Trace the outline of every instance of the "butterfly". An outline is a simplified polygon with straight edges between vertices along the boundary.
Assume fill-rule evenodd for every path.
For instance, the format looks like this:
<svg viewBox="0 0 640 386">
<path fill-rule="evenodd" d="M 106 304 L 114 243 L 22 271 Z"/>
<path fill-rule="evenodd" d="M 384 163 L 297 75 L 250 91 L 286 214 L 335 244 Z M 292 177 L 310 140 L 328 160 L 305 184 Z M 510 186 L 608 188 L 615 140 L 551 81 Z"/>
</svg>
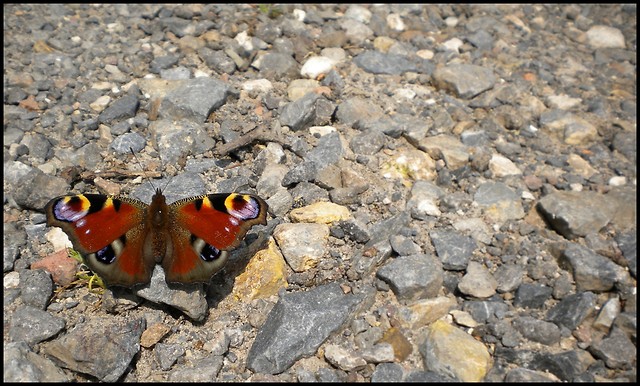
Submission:
<svg viewBox="0 0 640 386">
<path fill-rule="evenodd" d="M 83 255 L 85 264 L 107 284 L 128 287 L 149 282 L 156 264 L 161 264 L 165 274 L 166 281 L 172 283 L 207 283 L 224 265 L 227 260 L 229 251 L 237 247 L 252 226 L 258 224 L 266 224 L 266 214 L 268 206 L 264 200 L 253 194 L 221 193 L 198 196 L 180 200 L 168 205 L 161 190 L 157 189 L 149 205 L 141 201 L 123 196 L 111 196 L 99 194 L 81 194 L 61 196 L 51 199 L 45 207 L 47 225 L 59 227 L 68 235 L 75 249 Z"/>
</svg>

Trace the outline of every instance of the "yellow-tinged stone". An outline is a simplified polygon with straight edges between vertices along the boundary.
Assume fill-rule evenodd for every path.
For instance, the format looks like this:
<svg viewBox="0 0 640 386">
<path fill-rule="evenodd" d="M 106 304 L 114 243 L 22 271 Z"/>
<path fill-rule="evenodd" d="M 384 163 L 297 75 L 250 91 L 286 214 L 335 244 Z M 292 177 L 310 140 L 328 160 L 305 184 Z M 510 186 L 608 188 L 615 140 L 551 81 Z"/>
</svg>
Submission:
<svg viewBox="0 0 640 386">
<path fill-rule="evenodd" d="M 426 326 L 449 313 L 450 309 L 456 305 L 455 299 L 448 297 L 443 296 L 435 298 L 419 300 L 408 307 L 411 312 L 405 322 L 408 323 L 411 328 L 415 329 Z"/>
<path fill-rule="evenodd" d="M 426 153 L 420 150 L 414 149 L 400 152 L 393 158 L 385 162 L 381 166 L 381 171 L 384 178 L 391 179 L 400 178 L 398 179 L 420 180 L 433 181 L 437 176 L 436 165 L 434 160 Z"/>
<path fill-rule="evenodd" d="M 386 53 L 388 52 L 392 45 L 396 43 L 397 42 L 393 39 L 389 37 L 385 36 L 380 36 L 375 38 L 373 44 L 375 49 L 381 52 Z"/>
<path fill-rule="evenodd" d="M 470 335 L 442 320 L 438 320 L 428 327 L 426 340 L 421 347 L 425 368 L 440 373 L 451 375 L 464 382 L 481 382 L 492 366 L 492 357 L 484 344 L 476 340 Z"/>
<path fill-rule="evenodd" d="M 574 172 L 587 179 L 588 179 L 598 172 L 592 167 L 588 161 L 576 154 L 570 154 L 567 158 L 567 162 Z"/>
<path fill-rule="evenodd" d="M 233 290 L 233 294 L 236 299 L 240 301 L 248 301 L 261 298 L 266 298 L 276 294 L 279 289 L 288 286 L 286 279 L 286 264 L 284 259 L 277 247 L 273 238 L 270 238 L 266 249 L 261 250 L 257 252 L 247 265 L 243 273 L 237 276 Z"/>
<path fill-rule="evenodd" d="M 411 353 L 413 349 L 411 343 L 398 328 L 392 327 L 386 331 L 381 339 L 376 343 L 388 343 L 393 347 L 394 353 L 395 358 L 400 362 L 404 361 Z"/>
<path fill-rule="evenodd" d="M 294 222 L 316 223 L 327 224 L 342 220 L 346 220 L 351 217 L 351 213 L 346 207 L 330 202 L 317 202 L 310 205 L 292 210 L 289 215 L 290 219 Z"/>
</svg>

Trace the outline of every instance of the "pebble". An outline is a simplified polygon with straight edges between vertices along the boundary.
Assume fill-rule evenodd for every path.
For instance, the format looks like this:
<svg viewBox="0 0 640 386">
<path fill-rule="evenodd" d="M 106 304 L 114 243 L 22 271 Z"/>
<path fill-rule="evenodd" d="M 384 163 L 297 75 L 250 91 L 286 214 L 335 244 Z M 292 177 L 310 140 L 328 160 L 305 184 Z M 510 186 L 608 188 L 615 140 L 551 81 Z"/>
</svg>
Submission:
<svg viewBox="0 0 640 386">
<path fill-rule="evenodd" d="M 497 80 L 495 76 L 491 70 L 480 66 L 465 64 L 455 64 L 439 68 L 434 71 L 433 76 L 437 87 L 453 92 L 458 97 L 465 99 L 470 99 L 487 90 L 491 89 L 495 84 Z"/>
<path fill-rule="evenodd" d="M 595 48 L 625 48 L 625 40 L 624 36 L 620 30 L 613 27 L 602 25 L 594 25 L 586 33 L 589 44 Z"/>
<path fill-rule="evenodd" d="M 321 75 L 327 74 L 333 68 L 336 63 L 334 59 L 328 57 L 320 56 L 316 56 L 308 59 L 305 63 L 300 70 L 300 75 L 307 78 L 312 79 L 317 79 Z"/>
<path fill-rule="evenodd" d="M 307 270 L 316 266 L 324 255 L 325 247 L 329 233 L 328 225 L 315 223 L 289 223 L 287 224 L 281 224 L 276 227 L 273 234 L 284 257 L 287 262 L 295 272 L 302 272 Z"/>
<path fill-rule="evenodd" d="M 419 346 L 426 367 L 436 372 L 464 382 L 472 382 L 482 380 L 492 365 L 492 361 L 486 347 L 461 330 L 456 328 L 441 320 L 438 320 L 428 327 L 426 340 Z M 461 364 L 460 361 L 462 355 L 465 359 Z"/>
<path fill-rule="evenodd" d="M 493 295 L 497 287 L 497 282 L 486 268 L 477 262 L 471 261 L 466 268 L 467 273 L 463 276 L 458 285 L 458 289 L 464 294 L 478 298 L 487 298 Z"/>
<path fill-rule="evenodd" d="M 441 264 L 435 257 L 423 254 L 418 255 L 400 256 L 396 258 L 388 264 L 378 270 L 377 276 L 388 283 L 394 293 L 399 300 L 415 300 L 435 297 L 442 285 L 443 279 Z"/>
</svg>

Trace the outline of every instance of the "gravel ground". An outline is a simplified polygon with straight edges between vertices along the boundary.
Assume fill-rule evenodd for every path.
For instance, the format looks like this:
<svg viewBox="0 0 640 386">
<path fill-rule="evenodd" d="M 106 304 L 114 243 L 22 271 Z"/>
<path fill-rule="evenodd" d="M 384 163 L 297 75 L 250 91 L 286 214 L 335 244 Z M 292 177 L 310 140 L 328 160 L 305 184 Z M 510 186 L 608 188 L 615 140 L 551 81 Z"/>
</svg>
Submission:
<svg viewBox="0 0 640 386">
<path fill-rule="evenodd" d="M 636 381 L 636 5 L 629 5 L 108 5 L 4 5 L 4 381 L 498 381 Z M 42 207 L 53 197 L 70 192 L 132 196 L 148 202 L 156 186 L 171 201 L 212 192 L 253 192 L 269 202 L 268 225 L 254 227 L 223 272 L 206 285 L 167 286 L 160 268 L 145 287 L 100 289 L 86 278 L 74 278 L 81 266 L 66 255 L 64 234 L 46 226 Z"/>
</svg>

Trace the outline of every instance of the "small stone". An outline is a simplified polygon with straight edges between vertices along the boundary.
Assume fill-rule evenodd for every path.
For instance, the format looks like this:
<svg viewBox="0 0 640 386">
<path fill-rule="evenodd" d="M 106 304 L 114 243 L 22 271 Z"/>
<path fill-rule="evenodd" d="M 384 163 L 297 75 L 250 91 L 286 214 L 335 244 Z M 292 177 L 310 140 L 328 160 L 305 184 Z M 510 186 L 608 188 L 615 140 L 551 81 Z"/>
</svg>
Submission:
<svg viewBox="0 0 640 386">
<path fill-rule="evenodd" d="M 479 298 L 487 298 L 495 294 L 497 286 L 497 282 L 486 268 L 482 264 L 471 261 L 467 267 L 467 272 L 460 281 L 458 285 L 458 288 L 462 293 Z"/>
<path fill-rule="evenodd" d="M 155 323 L 147 328 L 142 334 L 140 342 L 141 346 L 147 348 L 151 348 L 157 343 L 171 330 L 170 326 L 164 323 Z"/>
<path fill-rule="evenodd" d="M 273 234 L 283 255 L 287 262 L 295 272 L 303 272 L 317 265 L 326 251 L 326 244 L 329 233 L 329 229 L 327 225 L 323 224 L 299 223 L 285 223 L 277 226 L 274 230 Z"/>
<path fill-rule="evenodd" d="M 507 176 L 516 175 L 521 175 L 522 171 L 509 159 L 503 156 L 498 154 L 494 154 L 489 162 L 489 168 L 494 175 L 494 176 L 499 178 Z"/>
<path fill-rule="evenodd" d="M 276 246 L 273 238 L 270 237 L 267 248 L 258 251 L 251 259 L 245 268 L 243 272 L 236 277 L 232 294 L 240 301 L 247 302 L 257 299 L 267 298 L 277 294 L 280 289 L 288 287 L 286 263 L 283 256 L 280 251 Z"/>
<path fill-rule="evenodd" d="M 450 325 L 444 321 L 438 320 L 427 329 L 427 339 L 419 346 L 423 359 L 425 368 L 460 380 L 464 382 L 477 382 L 482 381 L 492 365 L 492 359 L 485 345 L 475 339 L 470 335 Z"/>
<path fill-rule="evenodd" d="M 613 27 L 601 25 L 595 25 L 588 30 L 586 34 L 590 45 L 595 48 L 626 48 L 624 36 L 620 30 Z"/>
<path fill-rule="evenodd" d="M 337 345 L 327 345 L 324 351 L 324 355 L 328 362 L 344 371 L 354 371 L 363 368 L 367 363 L 362 357 L 358 356 L 353 352 Z"/>
<path fill-rule="evenodd" d="M 593 343 L 590 347 L 590 352 L 597 358 L 604 360 L 607 366 L 607 367 L 615 369 L 631 369 L 636 362 L 637 350 L 633 343 L 621 329 L 614 328 L 608 336 L 600 341 Z"/>
<path fill-rule="evenodd" d="M 326 74 L 333 69 L 333 66 L 337 63 L 332 59 L 327 57 L 321 56 L 315 56 L 310 58 L 305 62 L 300 71 L 300 74 L 304 77 L 311 79 L 317 79 L 321 75 Z"/>
<path fill-rule="evenodd" d="M 334 203 L 326 202 L 318 202 L 316 203 L 292 210 L 289 214 L 290 217 L 293 222 L 316 223 L 329 224 L 337 221 L 350 219 L 351 214 L 348 208 Z"/>
<path fill-rule="evenodd" d="M 458 97 L 465 99 L 470 99 L 487 90 L 492 88 L 496 82 L 496 78 L 492 70 L 479 66 L 467 64 L 454 64 L 438 68 L 434 71 L 433 76 L 437 87 L 452 92 Z"/>
<path fill-rule="evenodd" d="M 441 288 L 443 281 L 443 274 L 440 261 L 434 256 L 423 254 L 406 256 L 399 256 L 378 270 L 377 276 L 387 282 L 398 299 L 403 301 L 423 299 L 428 298 L 435 297 Z"/>
</svg>

